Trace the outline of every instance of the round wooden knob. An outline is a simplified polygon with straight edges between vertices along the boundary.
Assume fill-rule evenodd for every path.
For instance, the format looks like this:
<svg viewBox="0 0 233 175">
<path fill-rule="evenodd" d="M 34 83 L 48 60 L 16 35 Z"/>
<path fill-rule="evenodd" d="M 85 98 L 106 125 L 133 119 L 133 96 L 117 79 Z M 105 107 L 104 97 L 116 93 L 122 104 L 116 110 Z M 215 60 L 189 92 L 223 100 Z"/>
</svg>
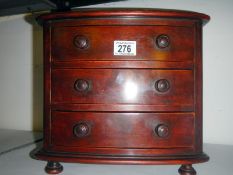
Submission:
<svg viewBox="0 0 233 175">
<path fill-rule="evenodd" d="M 78 79 L 78 81 L 77 79 L 74 85 L 75 90 L 79 91 L 80 92 L 88 91 L 90 88 L 90 83 L 86 80 L 82 79 Z"/>
<path fill-rule="evenodd" d="M 168 126 L 164 125 L 165 124 L 161 124 L 157 126 L 156 131 L 157 135 L 160 137 L 164 138 L 168 136 L 169 134 L 169 130 Z"/>
<path fill-rule="evenodd" d="M 165 92 L 169 90 L 170 86 L 170 84 L 168 80 L 164 79 L 159 79 L 161 80 L 157 80 L 155 84 L 155 87 L 157 91 L 161 92 Z"/>
<path fill-rule="evenodd" d="M 78 48 L 81 49 L 85 49 L 89 46 L 89 42 L 87 38 L 85 36 L 81 36 L 79 35 L 75 37 L 73 43 L 74 41 L 74 45 Z"/>
<path fill-rule="evenodd" d="M 83 122 L 79 123 L 74 127 L 74 132 L 75 136 L 80 137 L 84 137 L 88 135 L 89 135 L 90 131 L 90 127 L 87 123 Z"/>
<path fill-rule="evenodd" d="M 169 46 L 170 42 L 169 37 L 166 35 L 159 35 L 156 39 L 156 43 L 157 47 L 159 47 L 161 49 L 167 48 Z"/>
</svg>

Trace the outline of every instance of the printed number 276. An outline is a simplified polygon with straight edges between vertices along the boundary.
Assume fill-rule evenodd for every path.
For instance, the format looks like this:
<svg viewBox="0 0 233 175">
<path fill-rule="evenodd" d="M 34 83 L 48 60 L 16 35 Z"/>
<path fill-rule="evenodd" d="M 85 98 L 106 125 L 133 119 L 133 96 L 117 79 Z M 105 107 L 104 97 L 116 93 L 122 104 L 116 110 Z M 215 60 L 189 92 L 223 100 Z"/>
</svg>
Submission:
<svg viewBox="0 0 233 175">
<path fill-rule="evenodd" d="M 118 52 L 123 53 L 125 53 L 127 50 L 128 53 L 131 52 L 131 45 L 118 45 Z"/>
</svg>

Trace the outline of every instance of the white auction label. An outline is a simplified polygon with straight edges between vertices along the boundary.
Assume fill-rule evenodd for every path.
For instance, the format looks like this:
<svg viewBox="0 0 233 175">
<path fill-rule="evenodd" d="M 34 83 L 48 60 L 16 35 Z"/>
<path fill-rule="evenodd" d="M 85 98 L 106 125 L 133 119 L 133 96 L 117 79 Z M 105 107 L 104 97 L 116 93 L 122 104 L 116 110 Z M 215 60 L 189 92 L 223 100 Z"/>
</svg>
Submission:
<svg viewBox="0 0 233 175">
<path fill-rule="evenodd" d="M 114 55 L 125 56 L 136 56 L 136 41 L 114 41 Z"/>
</svg>

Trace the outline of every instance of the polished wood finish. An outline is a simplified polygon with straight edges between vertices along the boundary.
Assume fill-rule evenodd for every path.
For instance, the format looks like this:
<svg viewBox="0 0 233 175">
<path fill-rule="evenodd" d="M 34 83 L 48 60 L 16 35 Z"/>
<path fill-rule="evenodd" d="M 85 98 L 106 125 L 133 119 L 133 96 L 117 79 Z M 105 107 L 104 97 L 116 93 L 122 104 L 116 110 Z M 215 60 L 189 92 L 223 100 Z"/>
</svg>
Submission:
<svg viewBox="0 0 233 175">
<path fill-rule="evenodd" d="M 193 165 L 186 164 L 188 165 L 181 165 L 181 166 L 178 171 L 180 174 L 181 175 L 196 175 L 196 171 L 195 170 L 192 166 Z"/>
<path fill-rule="evenodd" d="M 96 104 L 129 104 L 160 105 L 171 107 L 175 105 L 182 107 L 185 105 L 193 107 L 194 103 L 193 99 L 194 97 L 194 92 L 193 81 L 194 83 L 193 71 L 187 70 L 167 70 L 125 69 L 52 69 L 52 90 L 51 94 L 52 104 L 65 103 Z M 163 86 L 163 82 L 168 83 Z M 185 111 L 185 108 L 181 109 Z"/>
<path fill-rule="evenodd" d="M 192 164 L 208 161 L 208 156 L 202 152 L 202 26 L 209 20 L 209 16 L 200 13 L 174 10 L 138 9 L 88 9 L 75 12 L 50 13 L 41 16 L 37 19 L 43 24 L 44 30 L 44 89 L 45 93 L 44 102 L 44 146 L 34 155 L 39 159 L 49 161 L 46 169 L 47 173 L 58 173 L 63 170 L 56 162 L 104 163 L 109 164 L 183 164 L 178 172 L 182 175 L 194 175 L 196 171 L 192 168 Z M 134 56 L 125 55 L 121 56 L 112 54 L 115 40 L 136 41 L 136 52 Z"/>
<path fill-rule="evenodd" d="M 108 9 L 104 8 L 106 9 L 79 9 L 78 13 L 74 11 L 73 12 L 69 12 L 51 13 L 40 16 L 39 20 L 40 22 L 52 20 L 68 19 L 77 18 L 89 18 L 89 17 L 93 18 L 102 17 L 100 18 L 115 17 L 142 17 L 147 18 L 145 17 L 159 18 L 163 18 L 190 19 L 195 19 L 200 21 L 204 24 L 208 22 L 211 19 L 208 15 L 200 13 L 189 11 L 178 10 L 160 9 L 153 9 L 147 8 L 141 9 L 143 8 L 136 9 L 132 9 L 128 8 L 128 9 L 113 8 Z"/>
<path fill-rule="evenodd" d="M 161 113 L 163 114 L 151 113 L 111 113 L 69 112 L 52 112 L 51 133 L 51 143 L 55 149 L 56 146 L 64 146 L 63 151 L 69 151 L 69 147 L 77 147 L 76 152 L 79 152 L 79 147 L 89 148 L 87 147 L 98 148 L 120 148 L 118 149 L 127 148 L 169 148 L 192 147 L 194 142 L 193 138 L 194 136 L 194 117 L 192 113 L 178 114 L 169 114 Z M 83 129 L 83 132 L 91 132 L 85 136 L 87 137 L 76 137 L 77 134 L 74 134 L 74 128 L 82 122 L 83 127 L 89 127 L 89 129 Z M 165 137 L 160 137 L 165 134 L 158 134 L 157 130 L 160 125 L 166 125 L 169 129 L 169 134 Z M 165 149 L 163 153 L 167 153 Z"/>
<path fill-rule="evenodd" d="M 78 27 L 63 26 L 52 28 L 52 38 L 51 42 L 52 48 L 51 52 L 53 60 L 57 60 L 62 61 L 67 60 L 160 60 L 175 61 L 192 60 L 194 53 L 194 29 L 190 27 L 182 26 L 178 27 L 168 26 L 134 26 L 132 29 L 132 26 L 109 26 L 103 25 L 105 26 L 76 26 Z M 137 54 L 135 57 L 129 56 L 116 56 L 112 54 L 113 46 L 113 41 L 117 39 L 118 40 L 122 40 L 137 41 Z M 165 40 L 165 36 L 161 36 L 164 32 L 169 38 L 169 45 L 165 47 L 164 46 L 160 46 L 161 42 Z M 82 37 L 83 43 L 80 40 L 80 45 L 85 44 L 89 46 L 83 46 L 83 48 L 79 48 L 76 43 L 77 37 L 81 40 Z M 86 37 L 86 41 L 84 41 L 84 36 Z M 145 52 L 144 48 L 147 48 L 147 51 Z"/>
<path fill-rule="evenodd" d="M 45 172 L 49 174 L 58 174 L 63 171 L 63 166 L 58 162 L 48 161 L 48 162 L 45 168 Z"/>
</svg>

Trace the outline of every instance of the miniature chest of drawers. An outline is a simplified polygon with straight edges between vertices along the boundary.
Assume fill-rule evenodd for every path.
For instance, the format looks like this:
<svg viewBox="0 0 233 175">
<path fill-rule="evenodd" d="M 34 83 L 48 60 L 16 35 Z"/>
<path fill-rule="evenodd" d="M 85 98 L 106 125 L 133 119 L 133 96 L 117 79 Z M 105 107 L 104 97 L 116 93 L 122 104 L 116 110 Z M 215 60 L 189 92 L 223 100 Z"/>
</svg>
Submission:
<svg viewBox="0 0 233 175">
<path fill-rule="evenodd" d="M 63 168 L 59 162 L 95 163 L 118 164 L 182 164 L 178 172 L 183 175 L 192 175 L 196 173 L 191 164 L 208 161 L 208 156 L 202 152 L 202 26 L 209 20 L 209 16 L 200 13 L 184 11 L 149 9 L 86 9 L 77 11 L 51 13 L 40 16 L 38 20 L 43 24 L 44 35 L 44 146 L 34 155 L 39 159 L 48 161 L 45 171 L 52 174 L 61 172 Z"/>
</svg>

